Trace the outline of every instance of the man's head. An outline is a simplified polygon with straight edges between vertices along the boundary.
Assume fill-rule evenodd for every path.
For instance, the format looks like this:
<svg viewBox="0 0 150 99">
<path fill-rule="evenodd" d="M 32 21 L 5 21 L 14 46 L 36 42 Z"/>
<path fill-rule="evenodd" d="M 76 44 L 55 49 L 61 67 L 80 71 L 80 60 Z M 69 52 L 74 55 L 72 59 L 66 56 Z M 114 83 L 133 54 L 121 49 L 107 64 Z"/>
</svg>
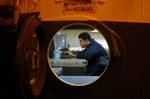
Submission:
<svg viewBox="0 0 150 99">
<path fill-rule="evenodd" d="M 90 34 L 86 32 L 83 32 L 79 34 L 78 39 L 79 37 L 80 46 L 83 48 L 87 47 L 91 42 L 91 38 Z"/>
</svg>

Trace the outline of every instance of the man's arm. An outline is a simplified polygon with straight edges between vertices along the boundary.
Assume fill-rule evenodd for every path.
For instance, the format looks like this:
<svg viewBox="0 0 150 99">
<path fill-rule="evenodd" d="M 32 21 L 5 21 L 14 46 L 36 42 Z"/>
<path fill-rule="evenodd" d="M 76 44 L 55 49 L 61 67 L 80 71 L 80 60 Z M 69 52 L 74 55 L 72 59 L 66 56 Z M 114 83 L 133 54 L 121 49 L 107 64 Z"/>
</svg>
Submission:
<svg viewBox="0 0 150 99">
<path fill-rule="evenodd" d="M 80 59 L 84 59 L 89 60 L 95 56 L 96 56 L 97 53 L 98 55 L 98 51 L 92 48 L 88 48 L 80 52 L 75 56 Z"/>
<path fill-rule="evenodd" d="M 68 55 L 68 56 L 72 58 L 76 58 L 76 54 L 72 53 L 74 52 L 68 51 L 63 52 Z"/>
</svg>

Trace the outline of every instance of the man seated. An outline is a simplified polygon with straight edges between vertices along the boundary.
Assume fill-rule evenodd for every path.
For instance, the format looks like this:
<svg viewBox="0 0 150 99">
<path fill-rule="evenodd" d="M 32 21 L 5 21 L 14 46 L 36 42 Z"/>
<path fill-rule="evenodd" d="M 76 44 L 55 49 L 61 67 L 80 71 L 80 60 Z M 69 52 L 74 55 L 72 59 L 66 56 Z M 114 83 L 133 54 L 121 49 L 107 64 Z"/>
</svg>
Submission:
<svg viewBox="0 0 150 99">
<path fill-rule="evenodd" d="M 68 55 L 74 58 L 82 59 L 86 59 L 88 61 L 88 65 L 86 70 L 86 74 L 89 75 L 99 76 L 103 71 L 105 68 L 107 64 L 108 66 L 109 58 L 108 53 L 106 51 L 101 44 L 100 44 L 93 39 L 91 38 L 90 34 L 86 32 L 83 32 L 79 34 L 78 38 L 79 38 L 80 45 L 82 48 L 86 48 L 84 50 L 80 52 L 75 54 L 71 52 L 67 52 L 69 51 L 65 52 L 69 54 Z"/>
</svg>

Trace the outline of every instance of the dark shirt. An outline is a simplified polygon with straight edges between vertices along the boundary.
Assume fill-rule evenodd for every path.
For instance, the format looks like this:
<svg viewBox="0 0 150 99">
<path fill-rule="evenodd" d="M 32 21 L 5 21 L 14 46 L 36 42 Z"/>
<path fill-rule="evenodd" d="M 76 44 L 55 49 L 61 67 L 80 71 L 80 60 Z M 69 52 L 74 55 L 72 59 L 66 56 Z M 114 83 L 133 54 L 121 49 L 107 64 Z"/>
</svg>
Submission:
<svg viewBox="0 0 150 99">
<path fill-rule="evenodd" d="M 100 75 L 100 74 L 104 68 L 104 65 L 105 67 L 108 63 L 108 55 L 106 51 L 102 46 L 102 45 L 97 42 L 96 42 L 93 38 L 89 46 L 82 51 L 78 53 L 76 57 L 80 59 L 86 59 L 88 61 L 87 72 L 86 70 L 87 74 L 88 75 Z"/>
</svg>

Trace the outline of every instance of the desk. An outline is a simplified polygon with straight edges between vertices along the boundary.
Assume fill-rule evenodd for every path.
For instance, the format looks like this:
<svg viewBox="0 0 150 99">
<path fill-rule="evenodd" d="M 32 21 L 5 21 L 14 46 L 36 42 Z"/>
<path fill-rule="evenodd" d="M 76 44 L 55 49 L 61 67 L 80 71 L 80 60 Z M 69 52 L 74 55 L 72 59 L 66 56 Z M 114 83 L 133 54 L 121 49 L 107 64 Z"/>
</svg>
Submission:
<svg viewBox="0 0 150 99">
<path fill-rule="evenodd" d="M 87 60 L 83 59 L 79 59 L 74 58 L 70 59 L 60 59 L 58 63 L 55 63 L 55 59 L 49 59 L 50 62 L 53 67 L 83 67 L 87 66 L 88 63 Z"/>
<path fill-rule="evenodd" d="M 83 84 L 88 83 L 94 81 L 96 81 L 97 80 L 99 76 L 60 76 L 61 79 L 70 83 L 77 84 Z"/>
<path fill-rule="evenodd" d="M 85 59 L 78 59 L 75 58 L 71 59 L 59 59 L 61 60 L 57 63 L 56 64 L 54 59 L 49 59 L 50 62 L 52 67 L 55 68 L 60 68 L 60 66 L 63 70 L 63 75 L 73 75 L 71 76 L 76 75 L 85 75 L 86 74 L 86 70 L 87 62 Z"/>
<path fill-rule="evenodd" d="M 60 66 L 59 68 L 55 67 L 57 68 L 51 68 L 54 69 L 55 73 L 59 76 L 63 74 L 63 70 Z"/>
</svg>

